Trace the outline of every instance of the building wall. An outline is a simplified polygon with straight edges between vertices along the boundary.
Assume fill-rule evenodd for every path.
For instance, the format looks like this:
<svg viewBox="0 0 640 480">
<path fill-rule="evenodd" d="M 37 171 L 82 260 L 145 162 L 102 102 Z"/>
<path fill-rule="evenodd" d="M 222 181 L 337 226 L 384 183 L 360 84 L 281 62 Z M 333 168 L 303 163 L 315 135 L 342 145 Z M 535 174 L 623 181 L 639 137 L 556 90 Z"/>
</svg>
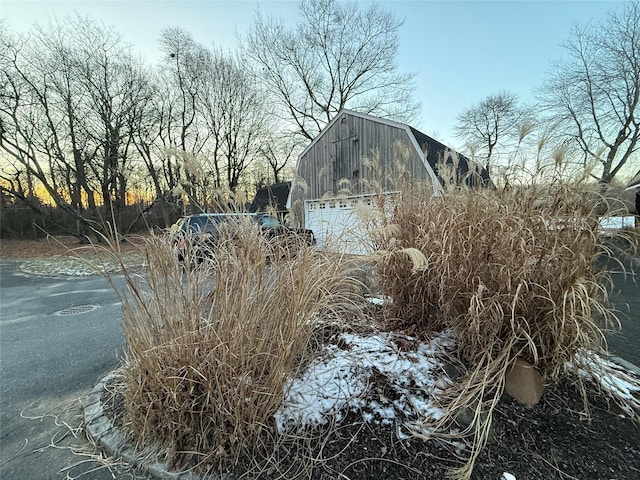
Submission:
<svg viewBox="0 0 640 480">
<path fill-rule="evenodd" d="M 415 149 L 405 129 L 396 127 L 346 113 L 342 113 L 338 119 L 317 138 L 315 142 L 299 159 L 297 175 L 305 181 L 306 191 L 304 195 L 305 200 L 325 198 L 331 196 L 347 196 L 374 193 L 374 182 L 380 182 L 385 190 L 395 190 L 394 185 L 398 183 L 400 175 L 405 180 L 424 181 L 430 178 L 418 153 Z"/>
<path fill-rule="evenodd" d="M 344 253 L 363 254 L 365 232 L 352 208 L 357 204 L 378 191 L 399 191 L 401 182 L 428 182 L 431 186 L 433 178 L 425 167 L 423 160 L 406 128 L 379 122 L 374 119 L 344 112 L 319 135 L 298 160 L 296 179 L 293 183 L 290 200 L 291 219 L 294 225 L 313 229 L 320 246 L 329 246 Z"/>
</svg>

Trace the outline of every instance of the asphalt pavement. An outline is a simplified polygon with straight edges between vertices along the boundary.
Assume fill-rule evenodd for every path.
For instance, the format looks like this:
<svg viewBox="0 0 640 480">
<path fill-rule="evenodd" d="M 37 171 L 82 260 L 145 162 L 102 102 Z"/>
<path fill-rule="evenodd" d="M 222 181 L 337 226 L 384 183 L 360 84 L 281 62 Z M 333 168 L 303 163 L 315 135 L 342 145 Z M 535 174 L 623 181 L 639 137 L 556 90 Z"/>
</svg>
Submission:
<svg viewBox="0 0 640 480">
<path fill-rule="evenodd" d="M 15 261 L 0 261 L 0 479 L 5 480 L 29 480 L 74 478 L 101 465 L 84 454 L 93 451 L 82 430 L 82 408 L 86 395 L 103 375 L 119 365 L 125 345 L 121 327 L 121 303 L 114 291 L 103 277 L 65 278 L 21 274 Z M 99 468 L 82 479 L 114 479 L 107 468 Z"/>
<path fill-rule="evenodd" d="M 610 294 L 610 300 L 616 311 L 621 327 L 619 332 L 612 332 L 607 335 L 608 349 L 612 355 L 620 357 L 640 368 L 640 257 L 628 256 L 618 250 L 618 257 L 622 263 L 609 259 L 606 266 L 610 270 L 613 283 Z"/>
</svg>

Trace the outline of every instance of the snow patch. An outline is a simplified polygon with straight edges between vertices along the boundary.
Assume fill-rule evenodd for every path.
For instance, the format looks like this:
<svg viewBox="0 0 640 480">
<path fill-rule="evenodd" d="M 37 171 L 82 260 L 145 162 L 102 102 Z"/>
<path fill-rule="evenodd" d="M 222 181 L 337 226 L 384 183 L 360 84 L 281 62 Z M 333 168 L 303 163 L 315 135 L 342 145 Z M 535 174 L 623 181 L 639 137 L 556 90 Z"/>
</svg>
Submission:
<svg viewBox="0 0 640 480">
<path fill-rule="evenodd" d="M 381 306 L 387 305 L 392 303 L 392 299 L 390 297 L 380 296 L 368 296 L 366 298 L 368 302 L 374 305 Z"/>
<path fill-rule="evenodd" d="M 576 370 L 580 376 L 593 383 L 598 385 L 611 396 L 620 400 L 621 408 L 631 415 L 636 411 L 640 411 L 640 378 L 625 368 L 592 352 L 583 352 L 576 354 L 574 360 L 569 364 L 569 368 Z"/>
<path fill-rule="evenodd" d="M 300 378 L 293 379 L 288 383 L 284 402 L 275 415 L 276 424 L 279 432 L 297 431 L 311 426 L 327 424 L 332 418 L 339 422 L 349 412 L 360 413 L 364 421 L 382 424 L 403 423 L 425 434 L 431 433 L 420 430 L 424 419 L 439 419 L 445 414 L 434 399 L 441 391 L 439 379 L 444 376 L 442 355 L 453 343 L 451 335 L 444 332 L 427 343 L 402 334 L 382 333 L 369 336 L 345 333 L 337 338 L 336 344 L 327 345 Z M 400 348 L 409 344 L 412 348 Z"/>
</svg>

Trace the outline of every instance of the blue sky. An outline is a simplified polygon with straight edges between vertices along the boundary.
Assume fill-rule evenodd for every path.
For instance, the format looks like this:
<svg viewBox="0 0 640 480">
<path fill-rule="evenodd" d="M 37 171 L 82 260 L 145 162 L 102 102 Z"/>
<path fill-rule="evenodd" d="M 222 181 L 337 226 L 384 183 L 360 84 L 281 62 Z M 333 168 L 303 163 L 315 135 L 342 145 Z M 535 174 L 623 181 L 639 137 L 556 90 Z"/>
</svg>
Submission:
<svg viewBox="0 0 640 480">
<path fill-rule="evenodd" d="M 611 1 L 450 1 L 399 0 L 379 2 L 406 22 L 400 29 L 399 67 L 401 71 L 416 72 L 416 99 L 422 103 L 422 114 L 413 126 L 455 148 L 460 148 L 460 143 L 452 133 L 457 114 L 490 94 L 505 90 L 517 94 L 523 102 L 533 102 L 533 92 L 543 81 L 552 61 L 560 58 L 565 54 L 562 43 L 567 39 L 574 24 L 599 23 L 606 19 L 607 12 L 619 9 L 624 2 Z M 249 29 L 256 7 L 293 24 L 297 17 L 296 2 L 292 0 L 272 1 L 237 1 L 79 0 L 0 0 L 0 14 L 14 31 L 27 31 L 34 22 L 46 23 L 51 15 L 61 19 L 75 11 L 111 25 L 152 64 L 158 57 L 157 41 L 162 27 L 181 26 L 190 32 L 201 43 L 230 49 L 237 46 L 236 33 L 243 34 Z"/>
</svg>

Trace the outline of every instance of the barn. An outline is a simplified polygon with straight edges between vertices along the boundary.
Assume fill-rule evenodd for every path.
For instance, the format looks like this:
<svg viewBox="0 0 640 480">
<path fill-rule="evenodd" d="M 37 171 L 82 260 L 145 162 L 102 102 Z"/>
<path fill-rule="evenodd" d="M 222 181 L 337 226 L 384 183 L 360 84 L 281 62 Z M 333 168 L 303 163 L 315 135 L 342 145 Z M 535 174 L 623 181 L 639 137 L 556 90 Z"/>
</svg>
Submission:
<svg viewBox="0 0 640 480">
<path fill-rule="evenodd" d="M 438 172 L 438 166 L 444 164 L 456 165 L 455 169 L 446 168 L 447 172 L 455 171 L 456 178 L 464 178 L 468 182 L 486 184 L 489 180 L 487 171 L 468 168 L 472 164 L 464 157 L 452 151 L 448 147 L 406 124 L 348 110 L 341 110 L 303 151 L 297 159 L 296 177 L 293 181 L 287 201 L 287 206 L 298 224 L 314 231 L 319 247 L 330 245 L 343 253 L 362 254 L 367 253 L 363 238 L 364 232 L 358 217 L 353 211 L 360 205 L 371 205 L 374 199 L 375 185 L 380 185 L 383 191 L 390 193 L 398 190 L 399 178 L 416 183 L 424 183 L 432 186 L 437 195 L 443 182 L 450 173 Z"/>
</svg>

